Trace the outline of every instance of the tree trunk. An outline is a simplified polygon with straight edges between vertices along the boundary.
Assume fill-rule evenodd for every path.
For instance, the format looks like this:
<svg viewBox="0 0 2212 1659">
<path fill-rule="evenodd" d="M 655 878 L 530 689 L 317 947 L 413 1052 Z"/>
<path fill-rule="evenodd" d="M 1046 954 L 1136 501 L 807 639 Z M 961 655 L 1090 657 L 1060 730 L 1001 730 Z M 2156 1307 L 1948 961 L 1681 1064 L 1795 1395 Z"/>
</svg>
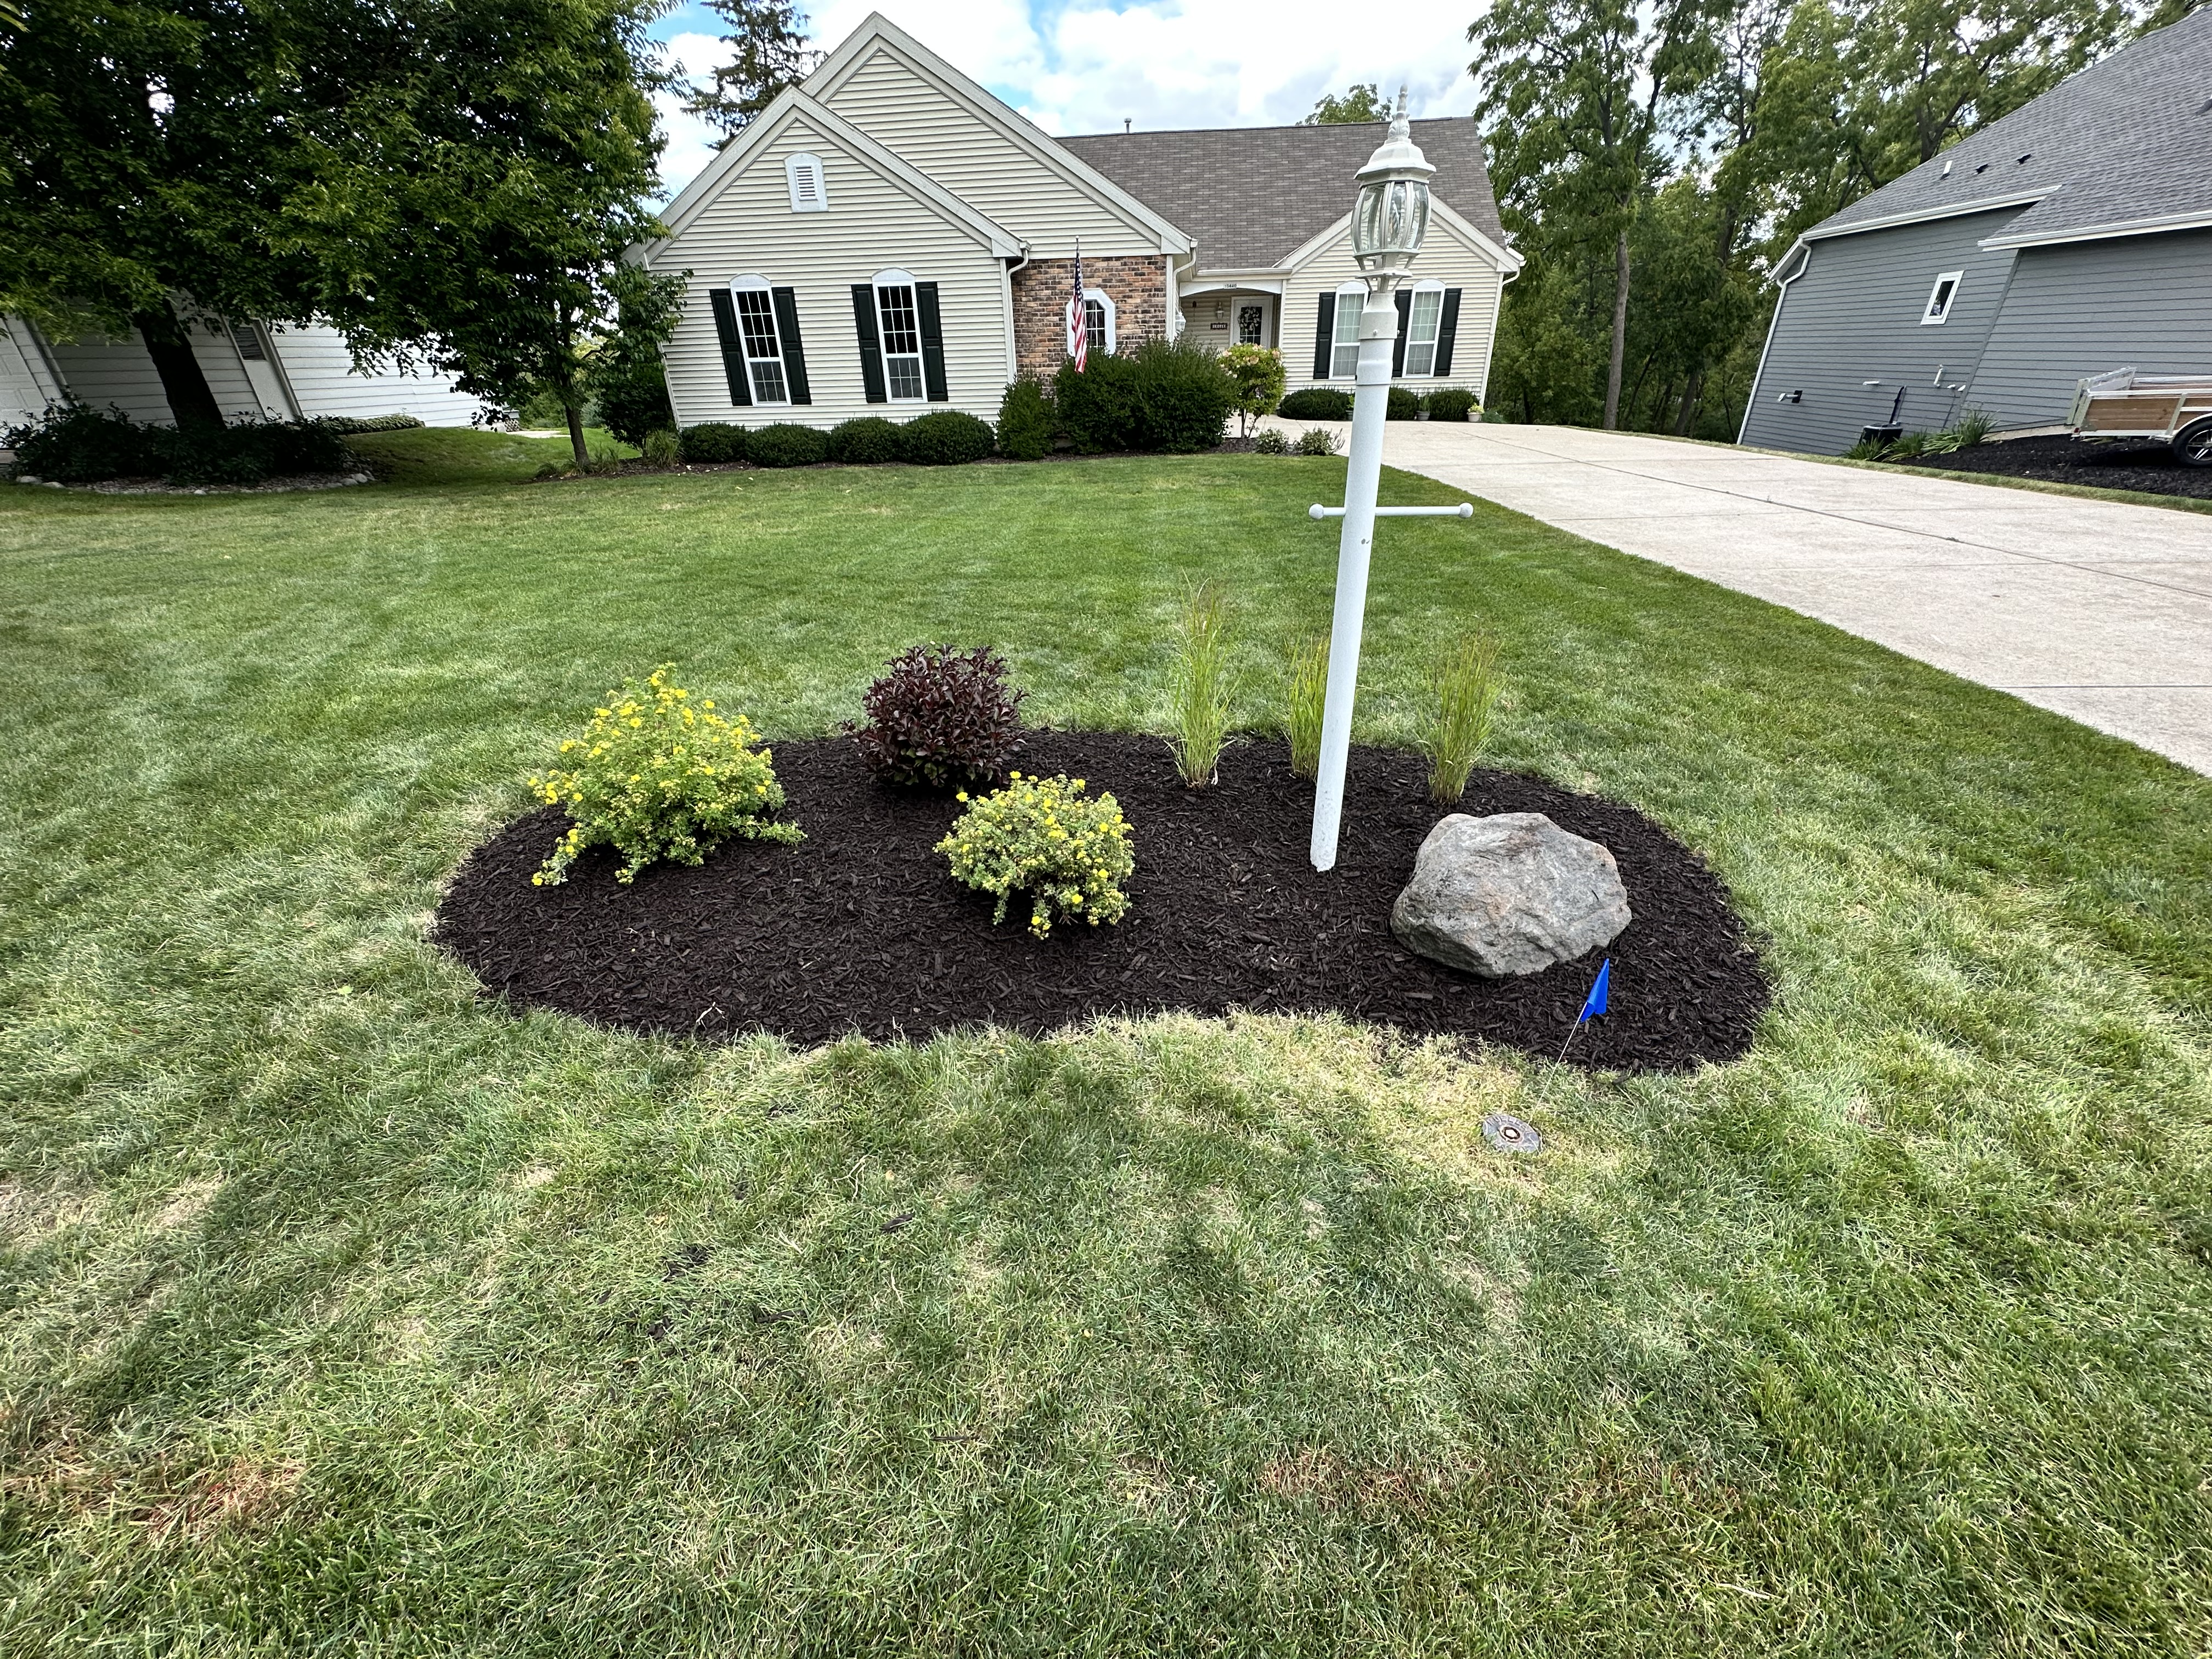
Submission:
<svg viewBox="0 0 2212 1659">
<path fill-rule="evenodd" d="M 582 410 L 579 405 L 564 398 L 564 406 L 575 465 L 580 471 L 585 468 L 589 459 L 582 421 Z"/>
<path fill-rule="evenodd" d="M 165 308 L 134 313 L 133 319 L 158 374 L 173 416 L 178 426 L 222 426 L 221 410 L 188 340 L 174 313 Z"/>
<path fill-rule="evenodd" d="M 1685 437 L 1690 435 L 1702 391 L 1704 371 L 1700 369 L 1692 371 L 1685 386 L 1675 423 L 1675 435 Z"/>
<path fill-rule="evenodd" d="M 1625 222 L 1618 231 L 1616 244 L 1616 281 L 1607 379 L 1602 423 L 1605 430 L 1617 429 L 1623 375 L 1631 271 L 1631 262 L 1627 228 Z"/>
</svg>

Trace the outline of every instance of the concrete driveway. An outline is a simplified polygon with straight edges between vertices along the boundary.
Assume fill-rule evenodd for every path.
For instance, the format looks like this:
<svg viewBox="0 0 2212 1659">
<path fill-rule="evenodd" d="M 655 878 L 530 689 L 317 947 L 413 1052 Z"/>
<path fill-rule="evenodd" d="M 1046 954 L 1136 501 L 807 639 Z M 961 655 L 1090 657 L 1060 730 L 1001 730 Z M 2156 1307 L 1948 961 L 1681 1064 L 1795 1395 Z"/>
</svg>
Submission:
<svg viewBox="0 0 2212 1659">
<path fill-rule="evenodd" d="M 1384 459 L 1620 550 L 1761 597 L 2212 774 L 2212 516 L 1833 465 L 1774 453 L 1559 427 L 1399 422 L 1388 428 Z"/>
</svg>

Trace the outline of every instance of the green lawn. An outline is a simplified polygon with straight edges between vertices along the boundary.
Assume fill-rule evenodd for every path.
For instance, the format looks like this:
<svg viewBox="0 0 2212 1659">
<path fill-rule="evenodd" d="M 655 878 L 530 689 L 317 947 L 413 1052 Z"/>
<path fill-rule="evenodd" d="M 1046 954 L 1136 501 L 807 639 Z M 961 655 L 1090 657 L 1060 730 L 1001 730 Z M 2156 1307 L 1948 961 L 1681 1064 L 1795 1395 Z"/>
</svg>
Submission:
<svg viewBox="0 0 2212 1659">
<path fill-rule="evenodd" d="M 778 737 L 830 731 L 884 658 L 924 638 L 1000 644 L 1044 721 L 1156 727 L 1170 617 L 1192 578 L 1231 586 L 1251 724 L 1273 721 L 1288 646 L 1325 621 L 1335 532 L 1303 513 L 1340 490 L 1342 462 L 1229 458 L 641 477 L 518 486 L 542 459 L 514 441 L 397 434 L 365 443 L 444 480 L 299 495 L 149 499 L 0 489 L 0 660 L 9 718 L 0 793 L 0 1653 L 1198 1654 L 2203 1656 L 2212 1634 L 2212 781 L 1799 617 L 1504 514 L 1386 525 L 1376 565 L 1361 735 L 1405 740 L 1433 644 L 1477 617 L 1504 640 L 1504 763 L 1635 801 L 1711 859 L 1762 936 L 1779 997 L 1747 1059 L 1685 1078 L 1610 1078 L 1321 1020 L 1159 1018 L 1030 1041 L 992 1033 L 910 1048 L 691 1047 L 494 1008 L 422 939 L 441 880 L 486 830 L 530 804 L 522 777 L 611 681 L 663 660 Z M 1475 1125 L 1504 1106 L 1544 1129 L 1540 1160 L 1490 1154 Z M 1443 487 L 1394 474 L 1385 499 L 1448 501 Z"/>
</svg>

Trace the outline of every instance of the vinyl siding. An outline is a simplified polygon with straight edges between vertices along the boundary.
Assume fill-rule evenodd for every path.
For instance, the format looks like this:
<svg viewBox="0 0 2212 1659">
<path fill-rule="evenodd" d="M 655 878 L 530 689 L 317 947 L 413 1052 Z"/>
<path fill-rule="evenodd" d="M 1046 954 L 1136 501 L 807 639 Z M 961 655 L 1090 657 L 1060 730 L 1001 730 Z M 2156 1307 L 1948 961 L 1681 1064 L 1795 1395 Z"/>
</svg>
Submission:
<svg viewBox="0 0 2212 1659">
<path fill-rule="evenodd" d="M 879 45 L 822 102 L 945 189 L 1030 245 L 1034 258 L 1070 258 L 1079 238 L 1086 255 L 1158 254 L 1158 234 L 1143 228 L 988 124 Z"/>
<path fill-rule="evenodd" d="M 1415 282 L 1435 281 L 1462 290 L 1451 372 L 1447 375 L 1402 381 L 1417 391 L 1461 386 L 1484 398 L 1503 284 L 1502 274 L 1487 256 L 1440 222 L 1431 220 L 1429 234 L 1413 269 Z M 1291 272 L 1282 300 L 1279 332 L 1291 390 L 1319 384 L 1352 388 L 1351 376 L 1316 380 L 1312 373 L 1321 295 L 1360 276 L 1347 230 Z"/>
<path fill-rule="evenodd" d="M 265 408 L 220 319 L 189 315 L 180 319 L 186 337 L 225 422 L 286 417 L 286 410 Z"/>
<path fill-rule="evenodd" d="M 50 356 L 64 381 L 70 400 L 102 410 L 118 409 L 137 422 L 173 424 L 173 416 L 157 372 L 143 341 L 136 333 L 110 335 L 87 331 L 70 343 L 49 342 Z"/>
<path fill-rule="evenodd" d="M 51 386 L 39 358 L 39 344 L 28 334 L 27 326 L 13 318 L 0 317 L 0 429 L 39 419 L 47 404 L 60 397 L 60 388 Z"/>
<path fill-rule="evenodd" d="M 1006 269 L 975 234 L 794 116 L 732 174 L 683 230 L 652 251 L 655 267 L 692 273 L 681 319 L 663 356 L 679 425 L 726 420 L 751 427 L 784 420 L 823 428 L 863 414 L 902 420 L 950 407 L 994 420 L 1009 374 L 1011 323 Z M 849 290 L 889 267 L 939 283 L 950 402 L 870 404 L 866 400 Z M 811 405 L 738 407 L 732 405 L 708 294 L 741 274 L 793 289 L 812 400 Z M 817 155 L 823 164 L 827 211 L 795 213 L 790 208 L 784 161 L 801 150 Z"/>
<path fill-rule="evenodd" d="M 313 324 L 304 326 L 270 326 L 265 331 L 306 419 L 326 416 L 374 417 L 393 414 L 410 414 L 433 427 L 465 427 L 483 406 L 478 399 L 454 390 L 448 377 L 434 374 L 405 374 L 390 371 L 356 374 L 342 334 L 326 325 Z"/>
<path fill-rule="evenodd" d="M 1803 272 L 1785 287 L 1741 436 L 1748 445 L 1815 453 L 1841 454 L 1857 441 L 1863 427 L 1886 422 L 1901 383 L 1906 393 L 1897 419 L 1909 429 L 1938 430 L 1970 404 L 1967 393 L 1944 391 L 1942 385 L 1970 385 L 2002 305 L 2014 257 L 2009 250 L 1985 252 L 1977 246 L 2022 210 L 2014 208 L 1813 241 Z M 1920 319 L 1938 274 L 1954 270 L 1964 273 L 1947 322 L 1926 325 Z M 1800 404 L 1778 401 L 1791 391 L 1802 391 Z"/>
<path fill-rule="evenodd" d="M 2039 425 L 2064 421 L 2080 378 L 2130 366 L 2147 374 L 2212 374 L 2212 232 L 2176 233 L 2020 250 L 2003 310 L 1985 347 L 1966 404 L 1989 412 L 2002 428 Z"/>
</svg>

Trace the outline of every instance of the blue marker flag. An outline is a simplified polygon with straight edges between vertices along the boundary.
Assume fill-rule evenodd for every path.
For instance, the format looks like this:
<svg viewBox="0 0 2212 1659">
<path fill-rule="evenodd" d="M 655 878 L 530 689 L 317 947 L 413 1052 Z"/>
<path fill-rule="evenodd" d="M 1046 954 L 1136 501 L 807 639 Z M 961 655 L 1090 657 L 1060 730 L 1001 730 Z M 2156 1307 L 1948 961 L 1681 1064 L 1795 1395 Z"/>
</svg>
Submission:
<svg viewBox="0 0 2212 1659">
<path fill-rule="evenodd" d="M 1577 1020 L 1577 1026 L 1595 1016 L 1605 1014 L 1607 1011 L 1610 959 L 1607 957 L 1601 965 L 1599 973 L 1588 994 Z"/>
<path fill-rule="evenodd" d="M 1559 1058 L 1563 1061 L 1568 1048 L 1582 1024 L 1595 1016 L 1605 1014 L 1607 1010 L 1608 1001 L 1610 957 L 1605 959 L 1580 1011 L 1562 1046 Z"/>
</svg>

